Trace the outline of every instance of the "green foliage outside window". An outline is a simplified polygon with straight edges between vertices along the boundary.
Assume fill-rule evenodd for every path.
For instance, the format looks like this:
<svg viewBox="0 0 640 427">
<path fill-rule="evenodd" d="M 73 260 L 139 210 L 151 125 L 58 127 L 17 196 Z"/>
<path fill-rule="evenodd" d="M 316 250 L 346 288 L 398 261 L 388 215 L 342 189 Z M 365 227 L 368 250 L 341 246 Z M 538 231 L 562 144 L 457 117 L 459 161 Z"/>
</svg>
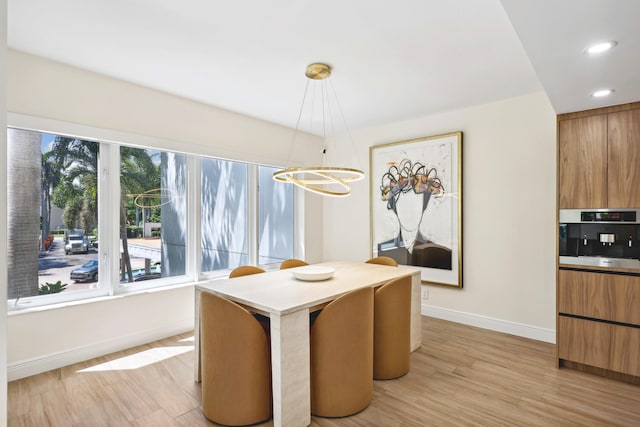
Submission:
<svg viewBox="0 0 640 427">
<path fill-rule="evenodd" d="M 49 294 L 53 294 L 62 292 L 67 286 L 66 282 L 64 284 L 60 281 L 55 282 L 57 283 L 50 283 L 48 282 L 43 285 L 41 285 L 39 289 L 39 293 L 40 295 Z"/>
</svg>

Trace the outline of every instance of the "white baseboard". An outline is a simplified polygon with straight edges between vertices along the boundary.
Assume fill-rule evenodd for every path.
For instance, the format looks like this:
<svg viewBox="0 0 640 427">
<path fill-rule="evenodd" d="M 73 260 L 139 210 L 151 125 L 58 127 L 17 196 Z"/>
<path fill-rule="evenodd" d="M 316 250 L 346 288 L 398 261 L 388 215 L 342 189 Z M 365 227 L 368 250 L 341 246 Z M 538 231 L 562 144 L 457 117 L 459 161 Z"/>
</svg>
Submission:
<svg viewBox="0 0 640 427">
<path fill-rule="evenodd" d="M 554 330 L 489 317 L 426 305 L 421 305 L 421 314 L 427 316 L 454 322 L 481 328 L 523 337 L 555 344 L 556 342 L 556 331 Z"/>
<path fill-rule="evenodd" d="M 143 331 L 131 335 L 121 336 L 108 340 L 40 357 L 33 359 L 10 363 L 7 368 L 7 375 L 8 381 L 16 380 L 73 364 L 108 354 L 194 330 L 193 329 L 193 321 L 189 324 L 185 324 L 170 328 L 161 328 Z"/>
</svg>

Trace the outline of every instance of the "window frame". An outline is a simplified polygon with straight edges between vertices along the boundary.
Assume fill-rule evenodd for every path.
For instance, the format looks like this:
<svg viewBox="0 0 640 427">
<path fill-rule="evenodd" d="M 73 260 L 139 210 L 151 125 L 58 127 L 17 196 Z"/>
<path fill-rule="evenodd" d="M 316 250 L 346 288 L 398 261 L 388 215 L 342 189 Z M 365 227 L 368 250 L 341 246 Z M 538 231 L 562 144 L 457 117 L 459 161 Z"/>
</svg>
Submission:
<svg viewBox="0 0 640 427">
<path fill-rule="evenodd" d="M 258 254 L 258 164 L 242 160 L 228 159 L 207 154 L 187 152 L 170 148 L 174 141 L 89 126 L 9 112 L 7 116 L 7 128 L 66 136 L 99 143 L 98 178 L 98 231 L 100 236 L 110 236 L 106 239 L 101 238 L 98 250 L 99 270 L 99 287 L 95 289 L 79 290 L 69 293 L 42 295 L 7 300 L 8 312 L 17 312 L 32 308 L 42 309 L 51 306 L 77 304 L 105 297 L 133 295 L 142 291 L 171 289 L 178 285 L 192 285 L 197 281 L 214 279 L 228 276 L 230 269 L 201 272 L 201 204 L 200 159 L 206 157 L 245 163 L 248 167 L 248 191 L 247 246 L 249 263 L 257 266 Z M 120 146 L 167 151 L 185 155 L 187 166 L 187 210 L 186 215 L 185 274 L 124 285 L 119 283 L 119 257 L 112 259 L 108 254 L 120 252 L 119 228 L 120 178 Z M 304 215 L 300 210 L 302 194 L 294 190 L 293 200 L 294 218 L 293 249 L 294 257 L 300 257 L 304 250 L 304 243 L 300 239 Z M 277 268 L 278 262 L 260 266 L 267 269 Z"/>
<path fill-rule="evenodd" d="M 57 305 L 78 300 L 86 300 L 103 297 L 109 295 L 108 289 L 103 284 L 108 282 L 99 280 L 98 287 L 93 289 L 88 289 L 76 290 L 68 294 L 62 293 L 39 295 L 6 299 L 9 312 L 13 311 L 50 305 Z M 102 232 L 101 227 L 100 207 L 104 200 L 101 196 L 101 190 L 104 186 L 102 162 L 103 155 L 102 150 L 104 145 L 100 145 L 99 149 L 97 181 L 98 179 L 98 227 L 99 233 Z M 6 130 L 10 129 L 32 132 L 55 134 L 55 133 L 8 124 Z M 87 141 L 100 143 L 93 138 L 77 137 Z M 99 278 L 103 271 L 99 263 Z M 104 157 L 108 157 L 108 153 L 104 153 Z M 100 260 L 100 250 L 97 259 Z M 64 136 L 70 136 L 65 133 Z"/>
<path fill-rule="evenodd" d="M 260 255 L 260 190 L 260 167 L 263 167 L 273 169 L 278 169 L 277 167 L 266 165 L 262 165 L 254 164 L 255 180 L 255 208 L 252 213 L 255 213 L 255 246 L 256 244 L 255 253 L 256 257 L 255 264 L 266 269 L 271 269 L 278 268 L 281 262 L 259 263 Z M 297 240 L 296 215 L 296 186 L 291 186 L 292 194 L 292 217 L 294 222 L 292 225 L 292 234 L 293 244 L 291 258 L 298 258 L 299 251 L 296 245 Z M 274 183 L 277 185 L 288 185 L 277 182 Z"/>
<path fill-rule="evenodd" d="M 247 219 L 248 234 L 247 249 L 248 264 L 258 266 L 266 270 L 274 270 L 279 268 L 280 262 L 262 264 L 258 263 L 259 255 L 259 166 L 272 167 L 277 166 L 234 160 L 215 158 L 216 159 L 243 163 L 247 164 L 247 182 L 248 186 L 247 195 L 247 204 L 248 208 Z M 303 235 L 303 214 L 301 207 L 301 201 L 303 194 L 294 186 L 293 191 L 293 217 L 294 221 L 292 234 L 293 242 L 293 258 L 304 258 L 304 242 L 298 237 Z M 199 280 L 212 280 L 227 277 L 234 268 L 203 271 L 198 264 Z M 197 169 L 197 180 L 199 186 L 196 193 L 197 207 L 193 208 L 197 210 L 196 224 L 201 224 L 201 217 L 200 176 L 201 170 Z M 201 239 L 201 231 L 198 226 L 196 233 L 199 239 L 195 247 L 198 251 L 197 262 L 201 263 L 201 254 L 199 250 L 202 244 Z M 213 158 L 213 156 L 195 156 L 195 162 L 201 167 L 200 159 L 204 157 Z"/>
<path fill-rule="evenodd" d="M 190 261 L 188 257 L 192 256 L 187 249 L 190 245 L 190 239 L 188 223 L 185 226 L 187 233 L 185 237 L 185 274 L 132 283 L 122 283 L 119 279 L 119 262 L 113 262 L 108 256 L 109 252 L 113 253 L 120 250 L 120 209 L 121 179 L 120 168 L 121 160 L 119 147 L 124 146 L 142 149 L 151 149 L 163 152 L 170 152 L 186 156 L 187 166 L 191 155 L 174 151 L 152 147 L 144 147 L 125 144 L 110 143 L 111 147 L 115 147 L 119 149 L 111 149 L 109 176 L 108 181 L 111 189 L 110 194 L 113 198 L 109 206 L 106 222 L 110 223 L 109 246 L 101 258 L 109 267 L 109 280 L 108 284 L 111 289 L 110 295 L 124 295 L 134 292 L 160 288 L 168 286 L 184 284 L 194 281 L 194 271 L 189 271 Z M 189 197 L 189 189 L 192 184 L 187 170 L 186 182 L 187 190 L 187 197 Z M 187 199 L 185 216 L 189 221 L 189 211 L 193 208 Z M 115 221 L 109 219 L 114 217 Z"/>
<path fill-rule="evenodd" d="M 197 178 L 199 183 L 202 184 L 202 161 L 205 159 L 228 162 L 240 163 L 246 166 L 246 170 L 247 198 L 246 202 L 247 206 L 246 223 L 247 229 L 247 264 L 256 264 L 252 259 L 251 249 L 252 247 L 251 237 L 252 225 L 254 221 L 251 208 L 252 204 L 252 200 L 251 169 L 253 164 L 245 161 L 225 159 L 211 156 L 197 156 L 197 161 L 200 167 Z M 200 264 L 199 275 L 200 280 L 208 280 L 227 277 L 233 268 L 203 271 Z M 200 239 L 196 248 L 199 262 L 202 263 L 202 231 L 200 227 L 196 229 Z M 201 185 L 197 195 L 199 219 L 197 224 L 202 225 L 202 202 Z"/>
</svg>

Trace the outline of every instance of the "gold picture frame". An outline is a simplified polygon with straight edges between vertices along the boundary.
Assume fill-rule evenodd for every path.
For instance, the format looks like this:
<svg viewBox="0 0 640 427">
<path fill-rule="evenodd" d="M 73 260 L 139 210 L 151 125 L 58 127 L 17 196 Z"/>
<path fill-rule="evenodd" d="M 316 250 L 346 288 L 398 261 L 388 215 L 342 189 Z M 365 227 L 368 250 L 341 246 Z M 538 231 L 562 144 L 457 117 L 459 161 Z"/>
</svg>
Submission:
<svg viewBox="0 0 640 427">
<path fill-rule="evenodd" d="M 369 149 L 370 203 L 370 244 L 371 256 L 389 256 L 404 265 L 420 267 L 422 283 L 462 288 L 462 131 L 444 134 L 373 146 Z"/>
</svg>

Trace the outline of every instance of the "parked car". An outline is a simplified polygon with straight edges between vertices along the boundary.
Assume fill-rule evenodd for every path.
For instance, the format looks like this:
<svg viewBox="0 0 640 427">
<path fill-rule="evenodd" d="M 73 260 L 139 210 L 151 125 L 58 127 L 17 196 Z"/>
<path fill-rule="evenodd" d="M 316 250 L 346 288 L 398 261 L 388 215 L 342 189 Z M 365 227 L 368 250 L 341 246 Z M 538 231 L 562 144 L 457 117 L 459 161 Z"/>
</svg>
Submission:
<svg viewBox="0 0 640 427">
<path fill-rule="evenodd" d="M 70 279 L 77 282 L 84 281 L 89 281 L 94 282 L 98 280 L 98 260 L 90 260 L 80 267 L 75 269 L 71 271 L 70 275 Z"/>
<path fill-rule="evenodd" d="M 83 234 L 69 234 L 67 238 L 67 242 L 65 245 L 65 254 L 69 255 L 71 253 L 88 253 L 89 249 L 89 242 L 87 237 Z"/>
<path fill-rule="evenodd" d="M 151 267 L 149 273 L 145 273 L 145 269 L 137 269 L 133 271 L 134 282 L 152 280 L 156 279 L 161 278 L 161 262 L 154 262 Z"/>
<path fill-rule="evenodd" d="M 144 274 L 134 277 L 134 282 L 144 281 L 148 280 L 152 280 L 156 279 L 161 278 L 161 273 L 152 273 L 148 274 Z"/>
</svg>

